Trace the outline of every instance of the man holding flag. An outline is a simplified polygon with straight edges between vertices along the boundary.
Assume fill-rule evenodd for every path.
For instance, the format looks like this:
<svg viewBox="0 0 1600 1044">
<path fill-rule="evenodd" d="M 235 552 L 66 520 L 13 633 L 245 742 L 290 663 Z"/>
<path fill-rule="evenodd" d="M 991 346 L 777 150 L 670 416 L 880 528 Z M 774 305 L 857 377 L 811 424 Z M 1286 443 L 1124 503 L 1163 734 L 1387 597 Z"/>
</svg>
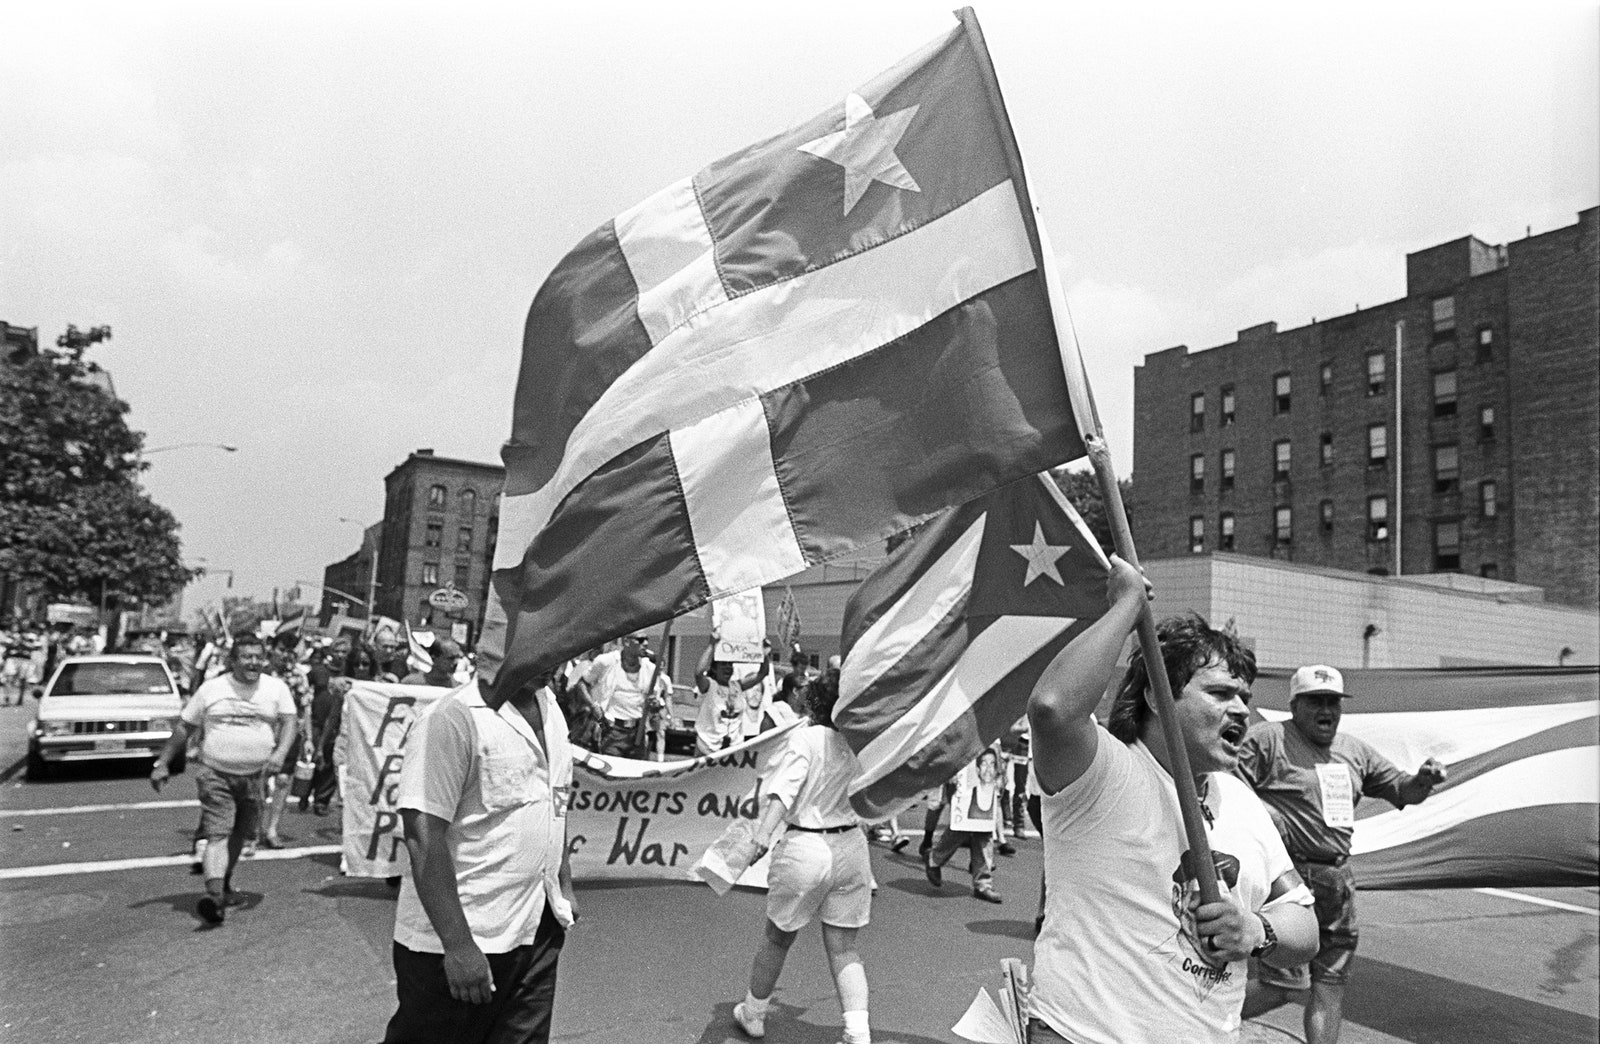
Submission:
<svg viewBox="0 0 1600 1044">
<path fill-rule="evenodd" d="M 1180 819 L 1170 753 L 1154 714 L 1145 658 L 1136 652 L 1114 702 L 1108 732 L 1092 718 L 1128 635 L 1144 610 L 1149 587 L 1134 567 L 1114 558 L 1106 591 L 1110 610 L 1076 637 L 1048 666 L 1029 700 L 1028 711 L 1042 800 L 1048 897 L 1043 927 L 1035 948 L 1032 1040 L 1100 1044 L 1132 1040 L 1231 1041 L 1238 1035 L 1249 956 L 1279 968 L 1299 964 L 1316 951 L 1316 926 L 1310 898 L 1263 806 L 1232 774 L 1245 734 L 1254 657 L 1231 632 L 1213 630 L 1197 617 L 1168 620 L 1159 629 L 1163 667 L 1174 690 L 1177 726 L 1197 785 L 1222 892 L 1219 902 L 1201 902 Z"/>
</svg>

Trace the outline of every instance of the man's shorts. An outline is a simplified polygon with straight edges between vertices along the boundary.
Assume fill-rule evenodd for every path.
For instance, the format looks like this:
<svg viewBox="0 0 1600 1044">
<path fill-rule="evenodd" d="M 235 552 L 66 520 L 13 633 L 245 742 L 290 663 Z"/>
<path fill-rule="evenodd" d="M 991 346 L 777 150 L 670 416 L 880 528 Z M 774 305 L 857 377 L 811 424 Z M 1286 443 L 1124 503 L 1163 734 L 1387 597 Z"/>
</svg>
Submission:
<svg viewBox="0 0 1600 1044">
<path fill-rule="evenodd" d="M 790 828 L 773 850 L 768 871 L 767 917 L 782 931 L 796 931 L 819 916 L 823 924 L 843 928 L 861 928 L 870 922 L 872 877 L 866 835 L 858 828 L 835 833 L 820 833 Z"/>
<path fill-rule="evenodd" d="M 1259 971 L 1262 984 L 1291 989 L 1308 989 L 1312 981 L 1335 985 L 1345 984 L 1358 942 L 1354 876 L 1349 864 L 1341 866 L 1295 861 L 1295 867 L 1312 893 L 1319 930 L 1319 949 L 1309 966 L 1303 965 L 1288 969 L 1276 969 L 1262 962 Z"/>
<path fill-rule="evenodd" d="M 257 831 L 263 798 L 262 778 L 259 774 L 239 775 L 219 772 L 201 764 L 196 773 L 196 782 L 202 811 L 200 835 L 211 840 L 223 840 L 236 833 L 246 838 L 254 838 Z"/>
</svg>

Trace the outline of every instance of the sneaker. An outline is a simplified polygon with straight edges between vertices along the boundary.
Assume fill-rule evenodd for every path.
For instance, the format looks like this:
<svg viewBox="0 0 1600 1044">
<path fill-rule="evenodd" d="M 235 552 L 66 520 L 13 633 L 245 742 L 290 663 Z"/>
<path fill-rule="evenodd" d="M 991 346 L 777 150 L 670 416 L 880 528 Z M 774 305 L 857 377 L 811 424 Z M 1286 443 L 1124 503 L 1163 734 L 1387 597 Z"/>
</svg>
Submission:
<svg viewBox="0 0 1600 1044">
<path fill-rule="evenodd" d="M 742 1001 L 736 1004 L 733 1010 L 734 1019 L 745 1034 L 754 1039 L 760 1039 L 765 1036 L 764 1019 L 764 1014 L 756 1014 L 748 1010 Z"/>
<path fill-rule="evenodd" d="M 904 850 L 910 844 L 910 838 L 907 836 L 901 836 L 893 840 L 890 845 L 891 851 L 898 853 Z"/>
<path fill-rule="evenodd" d="M 997 843 L 996 850 L 1001 856 L 1015 856 L 1017 849 L 1013 844 L 1007 841 Z"/>
<path fill-rule="evenodd" d="M 934 865 L 931 858 L 931 852 L 923 853 L 923 862 L 926 879 L 935 887 L 942 887 L 942 869 L 938 866 Z"/>
<path fill-rule="evenodd" d="M 975 897 L 982 901 L 994 904 L 1000 904 L 1004 901 L 994 890 L 991 886 L 984 885 L 975 887 L 973 893 Z"/>
<path fill-rule="evenodd" d="M 225 886 L 223 904 L 226 907 L 232 907 L 241 906 L 246 902 L 241 894 L 237 892 L 230 886 Z"/>
<path fill-rule="evenodd" d="M 198 905 L 198 911 L 203 920 L 210 924 L 217 925 L 224 923 L 225 917 L 225 898 L 221 901 L 216 897 L 208 894 L 200 898 Z"/>
<path fill-rule="evenodd" d="M 241 858 L 252 858 L 257 854 L 258 846 L 255 841 L 249 841 L 244 843 L 240 854 Z"/>
</svg>

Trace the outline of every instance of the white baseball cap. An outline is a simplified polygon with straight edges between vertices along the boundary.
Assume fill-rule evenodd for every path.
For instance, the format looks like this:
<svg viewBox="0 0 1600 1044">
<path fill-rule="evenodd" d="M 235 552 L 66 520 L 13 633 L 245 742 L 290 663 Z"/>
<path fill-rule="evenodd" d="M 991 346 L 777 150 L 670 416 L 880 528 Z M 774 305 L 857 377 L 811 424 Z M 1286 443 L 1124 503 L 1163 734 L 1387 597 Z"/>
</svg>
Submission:
<svg viewBox="0 0 1600 1044">
<path fill-rule="evenodd" d="M 1343 697 L 1348 695 L 1345 691 L 1341 673 L 1335 668 L 1325 665 L 1309 665 L 1297 669 L 1290 682 L 1290 694 L 1291 698 L 1306 694 L 1334 694 Z"/>
</svg>

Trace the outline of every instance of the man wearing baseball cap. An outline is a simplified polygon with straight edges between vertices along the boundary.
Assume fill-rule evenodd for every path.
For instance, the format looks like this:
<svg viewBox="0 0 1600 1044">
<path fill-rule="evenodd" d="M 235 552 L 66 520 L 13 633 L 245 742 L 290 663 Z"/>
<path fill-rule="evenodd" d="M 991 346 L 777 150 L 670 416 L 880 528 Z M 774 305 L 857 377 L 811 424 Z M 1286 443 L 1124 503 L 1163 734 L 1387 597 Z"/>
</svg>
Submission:
<svg viewBox="0 0 1600 1044">
<path fill-rule="evenodd" d="M 1324 664 L 1299 667 L 1290 681 L 1291 716 L 1287 721 L 1259 723 L 1250 729 L 1240 753 L 1236 774 L 1252 787 L 1267 808 L 1300 875 L 1313 893 L 1319 930 L 1319 951 L 1310 965 L 1284 970 L 1261 964 L 1259 986 L 1245 1002 L 1246 1019 L 1286 1002 L 1288 990 L 1310 990 L 1303 1021 L 1308 1044 L 1337 1044 L 1341 1027 L 1343 990 L 1358 940 L 1353 872 L 1349 864 L 1355 807 L 1363 796 L 1384 798 L 1399 808 L 1425 800 L 1446 777 L 1445 767 L 1430 756 L 1413 775 L 1403 772 L 1366 742 L 1338 732 L 1346 693 L 1341 672 Z"/>
</svg>

